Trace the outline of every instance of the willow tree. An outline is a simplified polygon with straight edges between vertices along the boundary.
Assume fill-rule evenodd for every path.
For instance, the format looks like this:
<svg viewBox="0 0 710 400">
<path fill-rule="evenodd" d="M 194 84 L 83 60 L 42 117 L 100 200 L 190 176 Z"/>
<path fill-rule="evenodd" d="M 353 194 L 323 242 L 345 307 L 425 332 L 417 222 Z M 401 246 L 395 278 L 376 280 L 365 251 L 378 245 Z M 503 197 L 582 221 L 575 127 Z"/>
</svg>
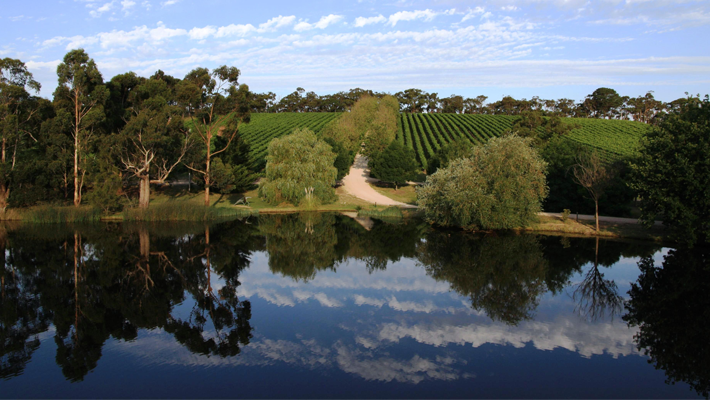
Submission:
<svg viewBox="0 0 710 400">
<path fill-rule="evenodd" d="M 226 151 L 232 142 L 239 139 L 238 133 L 242 123 L 248 123 L 250 119 L 250 102 L 251 94 L 247 85 L 238 85 L 238 78 L 241 72 L 235 67 L 229 67 L 225 65 L 211 71 L 205 68 L 198 68 L 188 73 L 178 86 L 177 91 L 178 100 L 187 114 L 190 126 L 195 142 L 200 145 L 200 153 L 193 156 L 185 165 L 191 170 L 203 176 L 205 191 L 204 205 L 209 206 L 210 187 L 213 183 L 213 173 L 211 166 L 214 157 Z M 226 140 L 221 148 L 215 147 L 218 136 Z"/>
<path fill-rule="evenodd" d="M 64 117 L 69 117 L 71 121 L 71 134 L 73 141 L 73 170 L 74 192 L 74 205 L 79 206 L 81 202 L 81 193 L 86 172 L 86 161 L 87 151 L 95 132 L 105 118 L 103 106 L 109 95 L 108 89 L 104 86 L 102 76 L 95 63 L 82 48 L 66 53 L 62 63 L 57 68 L 58 86 L 54 94 L 54 102 L 59 114 L 64 110 Z"/>
<path fill-rule="evenodd" d="M 336 156 L 332 151 L 330 146 L 320 139 L 309 129 L 295 129 L 293 134 L 272 140 L 268 148 L 266 171 L 266 178 L 259 186 L 259 196 L 266 199 L 270 204 L 278 204 L 285 201 L 298 205 L 303 201 L 322 203 L 330 203 L 336 200 L 334 186 L 337 175 L 337 169 L 333 166 Z"/>
<path fill-rule="evenodd" d="M 2 138 L 0 153 L 0 210 L 4 210 L 7 206 L 7 201 L 10 194 L 10 173 L 15 167 L 17 159 L 18 148 L 22 142 L 23 136 L 31 135 L 28 125 L 31 123 L 38 110 L 36 98 L 30 96 L 29 89 L 38 93 L 41 85 L 33 79 L 33 75 L 28 70 L 24 63 L 16 59 L 5 58 L 0 60 L 0 134 Z"/>
<path fill-rule="evenodd" d="M 456 226 L 468 229 L 509 229 L 525 227 L 537 218 L 537 214 L 541 209 L 541 203 L 547 195 L 546 176 L 546 164 L 531 146 L 531 140 L 511 135 L 493 139 L 484 146 L 474 148 L 470 157 L 455 160 L 446 168 L 439 169 L 435 174 L 428 176 L 425 184 L 417 189 L 418 203 L 425 213 L 425 218 L 430 222 L 445 226 Z"/>
</svg>

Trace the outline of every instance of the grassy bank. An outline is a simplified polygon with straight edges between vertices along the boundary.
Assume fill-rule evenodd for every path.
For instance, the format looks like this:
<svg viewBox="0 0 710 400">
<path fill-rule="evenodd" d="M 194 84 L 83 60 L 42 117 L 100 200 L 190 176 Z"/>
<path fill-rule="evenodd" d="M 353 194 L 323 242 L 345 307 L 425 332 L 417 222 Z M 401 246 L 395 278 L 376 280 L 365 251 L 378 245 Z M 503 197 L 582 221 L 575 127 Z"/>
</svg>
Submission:
<svg viewBox="0 0 710 400">
<path fill-rule="evenodd" d="M 405 185 L 395 190 L 394 186 L 381 182 L 369 185 L 377 192 L 393 200 L 412 205 L 417 205 L 417 196 L 414 185 Z"/>
<path fill-rule="evenodd" d="M 594 221 L 577 221 L 570 217 L 565 221 L 558 217 L 540 216 L 538 222 L 519 231 L 550 233 L 561 233 L 573 235 L 606 237 L 613 238 L 626 238 L 646 240 L 658 242 L 671 242 L 663 226 L 655 226 L 648 228 L 636 223 L 615 223 L 600 221 L 600 231 L 595 233 Z"/>
</svg>

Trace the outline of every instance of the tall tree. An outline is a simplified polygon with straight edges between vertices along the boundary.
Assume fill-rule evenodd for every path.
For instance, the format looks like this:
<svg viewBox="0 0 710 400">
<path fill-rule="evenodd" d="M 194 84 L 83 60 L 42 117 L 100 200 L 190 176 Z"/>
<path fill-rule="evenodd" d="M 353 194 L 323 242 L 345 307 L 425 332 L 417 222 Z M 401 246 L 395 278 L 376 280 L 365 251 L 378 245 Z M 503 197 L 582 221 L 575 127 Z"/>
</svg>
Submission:
<svg viewBox="0 0 710 400">
<path fill-rule="evenodd" d="M 89 57 L 83 49 L 76 49 L 66 54 L 62 62 L 57 68 L 58 86 L 54 94 L 55 106 L 70 111 L 72 115 L 72 132 L 74 156 L 73 167 L 74 193 L 74 205 L 79 206 L 81 202 L 81 193 L 86 172 L 85 166 L 87 153 L 92 138 L 96 130 L 105 118 L 103 106 L 109 95 L 109 91 L 103 84 L 103 79 L 93 59 Z"/>
<path fill-rule="evenodd" d="M 11 173 L 15 166 L 17 160 L 18 148 L 22 142 L 24 136 L 32 135 L 28 127 L 39 109 L 37 99 L 31 96 L 27 90 L 40 91 L 40 85 L 33 77 L 24 63 L 15 59 L 5 58 L 0 60 L 0 132 L 2 139 L 0 154 L 0 210 L 5 210 L 10 192 Z"/>
<path fill-rule="evenodd" d="M 671 115 L 657 127 L 647 132 L 642 141 L 639 158 L 632 165 L 633 187 L 641 198 L 641 220 L 651 226 L 657 218 L 661 218 L 666 226 L 670 227 L 677 239 L 689 245 L 700 243 L 710 243 L 710 156 L 710 100 L 707 96 L 702 100 L 685 102 L 679 113 Z"/>
<path fill-rule="evenodd" d="M 191 144 L 189 133 L 184 126 L 179 107 L 169 105 L 168 100 L 173 96 L 166 80 L 150 78 L 136 88 L 132 109 L 133 115 L 122 132 L 123 149 L 122 160 L 125 169 L 139 179 L 140 183 L 139 196 L 139 206 L 144 209 L 149 206 L 151 183 L 164 183 L 172 171 L 183 159 Z"/>
<path fill-rule="evenodd" d="M 191 123 L 191 128 L 196 141 L 202 145 L 202 153 L 193 159 L 185 166 L 203 176 L 205 191 L 204 205 L 209 206 L 210 188 L 212 184 L 211 164 L 214 157 L 219 154 L 224 152 L 235 139 L 239 140 L 238 133 L 242 123 L 248 123 L 250 119 L 250 104 L 251 94 L 247 85 L 238 85 L 238 79 L 240 72 L 238 68 L 224 65 L 210 72 L 207 68 L 198 68 L 188 73 L 178 87 L 178 98 L 185 108 Z M 215 148 L 215 139 L 219 136 L 226 139 L 226 143 L 219 149 Z"/>
<path fill-rule="evenodd" d="M 577 163 L 573 168 L 575 182 L 584 187 L 595 204 L 595 221 L 596 231 L 599 232 L 599 200 L 604 194 L 606 189 L 613 179 L 614 173 L 613 169 L 606 167 L 596 151 L 586 154 L 580 154 L 577 159 Z"/>
</svg>

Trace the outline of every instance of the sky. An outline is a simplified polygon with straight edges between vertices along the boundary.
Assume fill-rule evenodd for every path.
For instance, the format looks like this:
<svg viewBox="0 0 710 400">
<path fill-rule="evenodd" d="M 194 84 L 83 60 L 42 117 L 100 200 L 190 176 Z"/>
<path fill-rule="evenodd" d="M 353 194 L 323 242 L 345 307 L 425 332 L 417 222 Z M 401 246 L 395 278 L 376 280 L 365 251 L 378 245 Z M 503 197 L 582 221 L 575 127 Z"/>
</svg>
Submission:
<svg viewBox="0 0 710 400">
<path fill-rule="evenodd" d="M 471 97 L 486 95 L 492 102 L 507 94 L 517 98 L 568 98 L 579 101 L 599 87 L 614 87 L 621 95 L 640 96 L 651 90 L 658 100 L 669 101 L 691 94 L 710 94 L 710 1 L 686 0 L 384 0 L 297 1 L 185 0 L 99 0 L 27 1 L 0 0 L 0 56 L 21 59 L 42 85 L 41 96 L 50 98 L 57 84 L 56 68 L 69 49 L 82 48 L 96 61 L 105 80 L 130 70 L 146 78 L 159 69 L 180 79 L 195 67 L 237 66 L 241 72 L 240 83 L 246 83 L 255 92 L 275 92 L 280 98 L 299 87 L 323 95 L 357 87 L 391 93 L 414 87 L 439 94 L 440 98 L 455 94 Z"/>
</svg>

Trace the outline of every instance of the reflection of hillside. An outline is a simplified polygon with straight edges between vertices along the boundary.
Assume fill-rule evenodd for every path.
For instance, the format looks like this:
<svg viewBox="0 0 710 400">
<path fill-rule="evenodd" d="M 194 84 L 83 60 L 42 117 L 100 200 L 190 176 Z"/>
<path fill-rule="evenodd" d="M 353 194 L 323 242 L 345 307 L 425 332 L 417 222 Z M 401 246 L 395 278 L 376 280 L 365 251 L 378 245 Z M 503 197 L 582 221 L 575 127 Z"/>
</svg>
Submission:
<svg viewBox="0 0 710 400">
<path fill-rule="evenodd" d="M 684 250 L 670 250 L 660 267 L 655 267 L 652 257 L 646 257 L 639 262 L 641 273 L 637 283 L 633 284 L 629 293 L 631 297 L 626 306 L 628 314 L 623 317 L 631 326 L 638 326 L 639 332 L 635 337 L 639 350 L 644 350 L 658 370 L 664 370 L 669 382 L 686 382 L 702 396 L 707 397 L 710 392 L 710 346 L 708 346 L 708 334 L 710 328 L 710 252 L 706 249 Z"/>
<path fill-rule="evenodd" d="M 545 283 L 547 264 L 536 237 L 531 235 L 495 236 L 483 236 L 458 233 L 449 234 L 440 232 L 432 232 L 421 245 L 418 256 L 419 261 L 434 279 L 447 281 L 456 292 L 469 298 L 474 309 L 485 311 L 490 318 L 512 324 L 531 318 L 537 306 L 539 296 L 547 290 Z"/>
</svg>

